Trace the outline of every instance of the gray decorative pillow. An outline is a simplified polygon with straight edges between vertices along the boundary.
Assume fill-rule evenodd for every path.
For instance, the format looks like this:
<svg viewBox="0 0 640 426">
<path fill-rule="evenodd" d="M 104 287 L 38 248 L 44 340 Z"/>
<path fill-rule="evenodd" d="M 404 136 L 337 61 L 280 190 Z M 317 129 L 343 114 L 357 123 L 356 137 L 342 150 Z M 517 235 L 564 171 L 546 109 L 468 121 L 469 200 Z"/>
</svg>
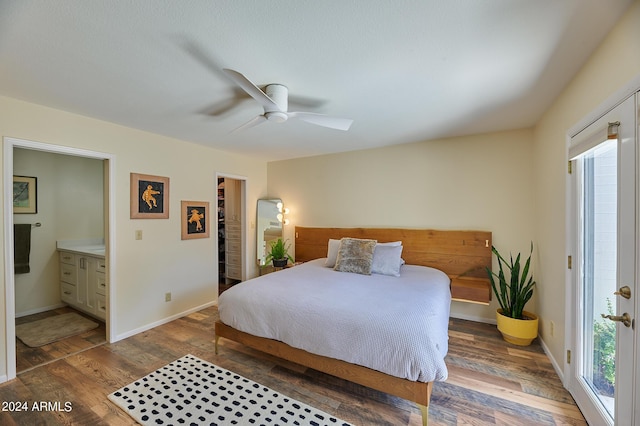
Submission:
<svg viewBox="0 0 640 426">
<path fill-rule="evenodd" d="M 371 268 L 373 259 L 373 255 L 376 244 L 376 240 L 348 238 L 342 238 L 334 270 L 344 272 L 348 272 L 369 275 L 371 274 Z"/>
</svg>

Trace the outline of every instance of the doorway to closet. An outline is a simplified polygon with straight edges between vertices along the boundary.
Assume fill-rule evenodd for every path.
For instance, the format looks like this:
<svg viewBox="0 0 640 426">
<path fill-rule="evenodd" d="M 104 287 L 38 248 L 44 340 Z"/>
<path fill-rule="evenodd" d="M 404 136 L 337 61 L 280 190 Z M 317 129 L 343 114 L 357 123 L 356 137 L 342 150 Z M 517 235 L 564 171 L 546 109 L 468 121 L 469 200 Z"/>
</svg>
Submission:
<svg viewBox="0 0 640 426">
<path fill-rule="evenodd" d="M 7 381 L 13 379 L 19 373 L 112 340 L 110 318 L 113 301 L 109 292 L 111 242 L 109 221 L 113 218 L 113 195 L 109 190 L 113 185 L 113 157 L 107 154 L 4 137 L 5 214 L 4 218 L 5 234 L 4 247 L 9 266 L 14 262 L 14 224 L 33 224 L 29 261 L 29 273 L 15 274 L 14 268 L 5 268 L 6 360 Z M 96 315 L 67 306 L 63 290 L 62 257 L 58 249 L 58 242 L 80 241 L 99 241 L 103 248 L 101 253 L 92 252 L 92 258 L 101 259 L 104 309 Z M 23 335 L 22 324 L 44 319 L 45 325 L 67 313 L 95 323 L 96 327 L 82 334 L 42 346 L 28 345 L 16 338 L 16 327 L 20 325 L 19 332 Z M 37 212 L 33 214 L 13 214 L 13 196 L 8 196 L 13 187 L 12 176 L 25 173 L 36 179 Z M 78 255 L 78 275 L 83 273 L 81 260 L 88 256 Z M 28 336 L 37 342 L 40 329 Z"/>
<path fill-rule="evenodd" d="M 218 175 L 217 180 L 217 208 L 218 262 L 218 290 L 219 294 L 245 279 L 245 245 L 246 235 L 245 231 L 246 215 L 246 178 Z"/>
</svg>

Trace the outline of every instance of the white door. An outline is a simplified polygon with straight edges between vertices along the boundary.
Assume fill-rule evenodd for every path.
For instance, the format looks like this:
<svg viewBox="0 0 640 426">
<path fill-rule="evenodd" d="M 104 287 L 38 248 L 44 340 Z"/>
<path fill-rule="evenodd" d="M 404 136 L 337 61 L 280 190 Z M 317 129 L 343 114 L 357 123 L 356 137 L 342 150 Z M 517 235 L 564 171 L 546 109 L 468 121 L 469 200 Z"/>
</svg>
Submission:
<svg viewBox="0 0 640 426">
<path fill-rule="evenodd" d="M 636 170 L 638 162 L 636 96 L 632 96 L 587 128 L 572 138 L 569 150 L 572 169 L 572 254 L 572 266 L 574 311 L 572 317 L 574 334 L 571 350 L 571 373 L 569 389 L 590 425 L 640 425 L 639 415 L 640 405 L 635 406 L 638 397 L 637 362 L 639 352 L 635 324 L 638 296 L 638 246 L 637 179 Z"/>
</svg>

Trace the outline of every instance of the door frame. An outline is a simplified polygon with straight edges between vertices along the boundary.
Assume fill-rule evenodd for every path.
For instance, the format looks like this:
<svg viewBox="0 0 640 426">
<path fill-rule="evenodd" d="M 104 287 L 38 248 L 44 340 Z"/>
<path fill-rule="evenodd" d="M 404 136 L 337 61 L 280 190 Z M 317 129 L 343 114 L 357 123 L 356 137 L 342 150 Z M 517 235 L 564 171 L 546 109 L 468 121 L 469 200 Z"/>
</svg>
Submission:
<svg viewBox="0 0 640 426">
<path fill-rule="evenodd" d="M 111 154 L 9 137 L 3 137 L 4 216 L 4 255 L 5 273 L 4 277 L 5 293 L 4 301 L 5 321 L 5 343 L 6 376 L 0 375 L 0 383 L 14 379 L 16 375 L 15 316 L 15 277 L 12 266 L 14 262 L 13 208 L 12 197 L 7 195 L 13 191 L 13 154 L 14 148 L 20 148 L 66 155 L 106 160 L 105 174 L 105 198 L 108 204 L 105 210 L 105 251 L 108 259 L 106 272 L 109 285 L 107 310 L 106 315 L 106 336 L 108 343 L 117 340 L 115 334 L 115 311 L 115 287 L 113 279 L 115 275 L 115 213 L 115 156 Z"/>
<path fill-rule="evenodd" d="M 627 83 L 620 89 L 609 97 L 567 131 L 565 141 L 565 164 L 569 164 L 569 149 L 572 138 L 621 104 L 627 99 L 640 91 L 640 73 Z M 573 365 L 568 361 L 570 351 L 574 349 L 576 321 L 576 308 L 574 302 L 576 298 L 576 290 L 574 284 L 574 271 L 567 267 L 565 277 L 565 350 L 567 355 L 564 360 L 563 377 L 563 384 L 566 389 L 571 389 L 576 378 L 573 373 Z M 565 182 L 566 232 L 565 244 L 567 257 L 575 255 L 576 251 L 575 244 L 575 204 L 572 196 L 575 192 L 573 175 L 567 173 Z M 640 193 L 636 187 L 636 230 L 640 230 Z M 637 388 L 640 378 L 640 366 L 636 363 L 633 369 L 636 373 L 635 382 Z M 640 313 L 640 295 L 636 295 L 634 308 L 636 313 Z M 636 240 L 636 265 L 640 265 L 640 249 Z M 636 149 L 636 168 L 640 166 L 640 149 Z M 635 131 L 637 145 L 640 137 L 640 130 L 637 125 Z M 636 282 L 640 281 L 640 268 L 636 267 Z M 640 425 L 640 414 L 636 413 L 635 423 Z M 640 94 L 636 99 L 636 108 L 640 108 Z M 584 413 L 587 418 L 588 413 Z"/>
</svg>

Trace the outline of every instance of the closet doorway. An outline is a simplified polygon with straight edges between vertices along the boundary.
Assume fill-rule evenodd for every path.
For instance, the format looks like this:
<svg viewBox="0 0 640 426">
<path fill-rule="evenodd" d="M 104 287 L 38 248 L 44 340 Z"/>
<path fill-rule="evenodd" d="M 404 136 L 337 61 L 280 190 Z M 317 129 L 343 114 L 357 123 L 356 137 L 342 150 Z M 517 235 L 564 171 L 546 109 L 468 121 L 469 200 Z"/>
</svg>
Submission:
<svg viewBox="0 0 640 426">
<path fill-rule="evenodd" d="M 246 178 L 219 174 L 216 178 L 217 190 L 217 222 L 218 248 L 217 252 L 218 258 L 218 293 L 220 294 L 227 289 L 245 279 L 246 261 L 245 253 L 246 241 Z"/>
<path fill-rule="evenodd" d="M 38 364 L 38 347 L 28 347 L 16 340 L 16 326 L 34 320 L 46 318 L 48 322 L 62 314 L 75 313 L 98 324 L 97 328 L 80 337 L 72 337 L 70 341 L 59 343 L 61 348 L 76 353 L 101 343 L 113 340 L 111 318 L 113 305 L 112 290 L 108 284 L 112 275 L 112 238 L 109 231 L 115 228 L 110 223 L 113 219 L 113 195 L 109 188 L 113 188 L 114 157 L 107 154 L 11 138 L 4 138 L 4 150 L 5 208 L 4 220 L 5 232 L 4 247 L 7 264 L 14 264 L 14 224 L 32 224 L 30 262 L 30 273 L 15 275 L 13 267 L 5 269 L 6 359 L 7 380 L 15 379 L 17 372 L 29 370 Z M 100 240 L 104 247 L 104 257 L 101 263 L 104 290 L 103 321 L 67 307 L 62 303 L 60 255 L 57 250 L 57 241 L 74 241 L 85 236 Z M 13 215 L 13 196 L 8 195 L 13 189 L 13 176 L 26 172 L 34 177 L 42 176 L 37 181 L 38 212 L 34 214 Z M 84 201 L 70 211 L 64 207 L 65 201 L 58 198 L 75 197 Z M 93 186 L 77 184 L 78 175 L 83 175 L 94 181 Z M 60 352 L 53 357 L 65 357 L 65 351 L 52 348 L 52 352 Z M 42 363 L 52 362 L 51 357 L 43 357 Z M 34 163 L 44 167 L 29 168 Z M 85 235 L 87 228 L 92 230 L 91 235 Z M 85 206 L 92 201 L 98 206 Z M 75 169 L 75 179 L 69 169 Z M 47 166 L 46 161 L 53 163 L 53 167 Z M 52 202 L 52 197 L 57 197 L 56 202 Z"/>
</svg>

